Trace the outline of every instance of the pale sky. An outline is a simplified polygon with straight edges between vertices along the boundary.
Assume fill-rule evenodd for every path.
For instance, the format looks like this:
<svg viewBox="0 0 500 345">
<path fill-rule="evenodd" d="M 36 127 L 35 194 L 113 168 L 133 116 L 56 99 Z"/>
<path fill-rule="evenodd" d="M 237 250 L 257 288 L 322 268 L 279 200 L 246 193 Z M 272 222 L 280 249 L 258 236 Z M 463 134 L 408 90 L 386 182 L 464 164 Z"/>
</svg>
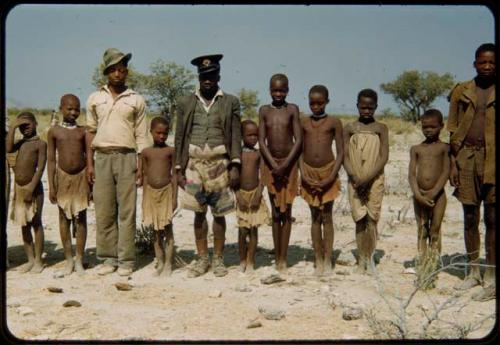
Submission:
<svg viewBox="0 0 500 345">
<path fill-rule="evenodd" d="M 378 86 L 382 83 L 393 80 L 404 71 L 411 69 L 453 74 L 458 81 L 474 77 L 473 63 L 475 50 L 481 43 L 494 42 L 494 16 L 485 6 L 435 6 L 271 5 L 19 5 L 11 10 L 5 23 L 6 69 L 5 87 L 8 106 L 20 106 L 57 108 L 60 97 L 66 93 L 73 93 L 80 97 L 83 105 L 93 89 L 91 77 L 95 67 L 100 64 L 105 48 L 114 47 L 133 54 L 131 63 L 140 72 L 147 73 L 149 65 L 158 59 L 175 62 L 195 72 L 190 60 L 196 56 L 212 53 L 224 53 L 221 63 L 221 88 L 233 94 L 242 88 L 258 90 L 261 104 L 269 103 L 268 82 L 273 73 L 285 73 L 291 82 L 288 101 L 298 104 L 301 111 L 308 113 L 307 92 L 313 84 L 323 84 L 329 88 L 331 102 L 326 111 L 338 113 L 355 113 L 356 94 L 363 88 L 372 88 L 379 93 L 379 111 L 389 107 L 396 112 L 398 108 L 390 96 L 383 93 Z M 443 98 L 434 103 L 437 108 L 447 114 L 448 102 Z"/>
</svg>

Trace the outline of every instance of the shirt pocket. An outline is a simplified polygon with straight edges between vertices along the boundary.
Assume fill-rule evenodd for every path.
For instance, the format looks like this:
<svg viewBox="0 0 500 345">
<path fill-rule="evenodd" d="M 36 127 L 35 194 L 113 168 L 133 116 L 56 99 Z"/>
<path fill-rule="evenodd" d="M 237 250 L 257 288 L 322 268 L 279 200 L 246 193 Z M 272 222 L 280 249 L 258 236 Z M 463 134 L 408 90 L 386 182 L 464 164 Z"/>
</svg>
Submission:
<svg viewBox="0 0 500 345">
<path fill-rule="evenodd" d="M 136 103 L 131 100 L 127 99 L 125 99 L 120 103 L 119 110 L 120 114 L 122 114 L 126 120 L 133 124 L 135 122 L 135 118 L 137 113 L 137 108 Z"/>
</svg>

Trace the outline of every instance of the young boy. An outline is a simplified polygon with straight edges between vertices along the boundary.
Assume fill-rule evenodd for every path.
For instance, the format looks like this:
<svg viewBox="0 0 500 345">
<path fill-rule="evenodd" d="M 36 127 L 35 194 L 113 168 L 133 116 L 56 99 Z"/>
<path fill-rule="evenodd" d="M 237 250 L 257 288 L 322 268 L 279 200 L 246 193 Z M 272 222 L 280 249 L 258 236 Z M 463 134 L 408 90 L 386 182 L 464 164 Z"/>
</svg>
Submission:
<svg viewBox="0 0 500 345">
<path fill-rule="evenodd" d="M 300 126 L 298 105 L 285 102 L 288 91 L 288 78 L 283 74 L 274 74 L 270 80 L 270 92 L 272 99 L 272 104 L 262 106 L 259 110 L 259 147 L 264 160 L 262 168 L 262 180 L 268 189 L 270 199 L 272 206 L 272 226 L 276 268 L 282 272 L 286 271 L 287 263 L 287 253 L 291 229 L 291 213 L 293 201 L 298 191 L 298 176 L 297 161 L 302 145 L 302 131 Z"/>
<path fill-rule="evenodd" d="M 79 275 L 84 274 L 83 259 L 87 234 L 86 210 L 89 205 L 89 198 L 90 192 L 86 172 L 85 127 L 77 125 L 76 121 L 80 113 L 80 102 L 77 96 L 70 94 L 65 94 L 60 101 L 60 109 L 63 119 L 62 123 L 50 128 L 47 135 L 48 147 L 48 165 L 49 199 L 52 204 L 57 204 L 59 211 L 59 227 L 66 263 L 63 275 L 69 275 L 75 270 Z M 71 235 L 70 228 L 73 223 L 73 232 L 76 237 L 76 253 L 75 260 L 73 259 Z"/>
<path fill-rule="evenodd" d="M 44 236 L 42 223 L 41 219 L 44 195 L 41 179 L 46 162 L 47 154 L 47 144 L 38 138 L 36 130 L 37 124 L 34 114 L 28 112 L 23 112 L 17 116 L 17 120 L 12 124 L 7 137 L 6 149 L 8 153 L 14 152 L 18 152 L 14 169 L 14 195 L 12 205 L 11 218 L 14 222 L 22 227 L 22 234 L 25 252 L 29 261 L 18 269 L 22 272 L 41 273 L 44 267 L 42 260 L 42 256 L 44 245 Z M 15 131 L 18 126 L 23 136 L 20 141 L 14 143 L 14 137 Z M 31 232 L 31 227 L 33 227 L 35 240 L 34 241 Z"/>
<path fill-rule="evenodd" d="M 431 250 L 432 255 L 439 255 L 441 251 L 441 234 L 440 229 L 446 206 L 447 201 L 444 187 L 448 179 L 450 170 L 449 145 L 440 141 L 439 137 L 443 124 L 443 117 L 440 111 L 433 109 L 428 109 L 421 117 L 422 132 L 426 138 L 423 142 L 410 148 L 409 181 L 414 197 L 414 210 L 418 228 L 418 250 L 419 256 L 423 261 Z"/>
<path fill-rule="evenodd" d="M 269 223 L 269 212 L 262 195 L 264 187 L 259 178 L 259 167 L 261 164 L 261 156 L 259 150 L 254 148 L 258 141 L 258 127 L 256 123 L 250 120 L 246 120 L 241 123 L 244 147 L 242 148 L 241 161 L 240 188 L 236 193 L 236 214 L 238 219 L 239 233 L 239 243 L 240 267 L 242 272 L 252 272 L 254 269 L 254 260 L 257 247 L 258 237 L 257 229 L 261 225 Z M 247 236 L 249 240 L 247 243 Z"/>
<path fill-rule="evenodd" d="M 315 274 L 320 275 L 331 272 L 331 256 L 333 248 L 334 233 L 332 215 L 333 202 L 340 190 L 340 181 L 338 177 L 338 172 L 341 166 L 344 154 L 342 134 L 342 124 L 340 120 L 329 116 L 325 113 L 325 108 L 329 101 L 328 89 L 322 85 L 314 85 L 309 92 L 309 103 L 312 115 L 301 120 L 301 124 L 303 132 L 303 153 L 299 161 L 302 180 L 300 190 L 300 194 L 310 206 L 312 223 L 311 228 L 311 234 L 315 256 Z M 332 144 L 335 139 L 337 158 L 336 160 L 332 150 Z"/>
<path fill-rule="evenodd" d="M 153 146 L 143 149 L 141 156 L 142 158 L 139 164 L 139 168 L 142 172 L 142 181 L 139 182 L 143 187 L 142 216 L 144 225 L 152 227 L 155 233 L 154 249 L 157 262 L 156 270 L 153 275 L 160 276 L 170 276 L 172 269 L 172 263 L 174 247 L 174 240 L 172 228 L 172 219 L 174 210 L 177 208 L 177 185 L 175 177 L 173 160 L 175 159 L 175 149 L 166 145 L 169 129 L 169 122 L 163 117 L 155 117 L 151 122 L 150 132 L 153 138 Z"/>
<path fill-rule="evenodd" d="M 357 99 L 357 106 L 359 114 L 359 119 L 346 125 L 343 134 L 345 152 L 344 161 L 344 167 L 348 175 L 348 194 L 353 219 L 356 224 L 356 240 L 359 254 L 358 273 L 367 273 L 367 269 L 372 270 L 374 266 L 373 256 L 376 244 L 377 232 L 377 223 L 379 219 L 384 189 L 384 167 L 388 160 L 388 127 L 374 120 L 374 113 L 377 107 L 378 96 L 376 92 L 370 89 L 364 89 L 359 92 Z"/>
</svg>

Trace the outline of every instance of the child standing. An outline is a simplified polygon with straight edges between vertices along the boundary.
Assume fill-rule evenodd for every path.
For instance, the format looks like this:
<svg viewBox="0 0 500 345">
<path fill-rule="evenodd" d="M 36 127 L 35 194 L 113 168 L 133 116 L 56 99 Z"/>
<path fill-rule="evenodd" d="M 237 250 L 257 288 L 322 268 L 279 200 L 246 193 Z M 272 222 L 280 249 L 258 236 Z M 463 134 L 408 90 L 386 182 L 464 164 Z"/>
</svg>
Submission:
<svg viewBox="0 0 500 345">
<path fill-rule="evenodd" d="M 169 122 L 163 117 L 155 117 L 151 122 L 150 132 L 153 138 L 154 143 L 152 147 L 145 148 L 142 152 L 139 168 L 142 172 L 142 181 L 139 182 L 143 187 L 142 216 L 144 225 L 152 227 L 154 231 L 155 235 L 154 247 L 157 263 L 155 275 L 168 276 L 171 274 L 174 248 L 174 240 L 172 226 L 173 211 L 177 208 L 177 185 L 175 177 L 173 160 L 175 156 L 175 149 L 166 145 L 169 129 Z"/>
<path fill-rule="evenodd" d="M 443 127 L 443 117 L 440 111 L 433 109 L 428 109 L 421 117 L 422 131 L 426 139 L 420 144 L 410 147 L 409 181 L 414 197 L 414 208 L 418 229 L 418 249 L 419 257 L 425 260 L 429 250 L 435 255 L 439 255 L 441 251 L 441 234 L 440 229 L 447 202 L 444 187 L 449 177 L 450 168 L 449 145 L 439 140 L 440 131 Z"/>
<path fill-rule="evenodd" d="M 83 259 L 87 235 L 87 229 L 86 210 L 89 205 L 90 191 L 86 174 L 86 164 L 85 127 L 77 125 L 76 121 L 80 113 L 80 101 L 75 95 L 67 94 L 61 97 L 60 108 L 63 119 L 62 124 L 51 127 L 47 134 L 48 144 L 48 165 L 49 199 L 51 203 L 58 205 L 60 234 L 66 260 L 64 275 L 70 275 L 74 270 L 79 274 L 84 274 Z M 76 253 L 75 260 L 73 260 L 72 245 L 70 228 L 72 223 L 74 233 L 76 237 Z"/>
<path fill-rule="evenodd" d="M 299 161 L 302 180 L 300 190 L 300 194 L 309 205 L 311 212 L 311 234 L 315 256 L 315 273 L 319 275 L 331 272 L 332 265 L 331 258 L 333 247 L 334 233 L 332 215 L 333 203 L 340 190 L 340 181 L 338 177 L 338 172 L 341 166 L 344 154 L 342 134 L 342 124 L 340 120 L 325 114 L 325 108 L 329 101 L 328 90 L 324 85 L 314 85 L 309 92 L 309 103 L 312 115 L 301 120 L 301 124 L 303 132 L 303 154 Z M 332 144 L 335 139 L 337 158 L 336 160 L 332 150 Z"/>
<path fill-rule="evenodd" d="M 288 78 L 283 74 L 274 74 L 270 81 L 270 92 L 272 99 L 272 104 L 262 106 L 259 110 L 259 147 L 264 160 L 262 168 L 262 180 L 268 189 L 272 210 L 272 226 L 276 268 L 280 271 L 286 271 L 287 265 L 287 252 L 291 230 L 292 214 L 292 203 L 298 191 L 298 174 L 297 161 L 302 145 L 302 131 L 300 127 L 298 106 L 285 101 L 289 88 Z"/>
<path fill-rule="evenodd" d="M 374 113 L 377 107 L 378 96 L 376 92 L 370 89 L 363 89 L 358 93 L 357 104 L 359 115 L 358 120 L 347 124 L 343 133 L 345 153 L 344 160 L 344 167 L 348 175 L 348 194 L 353 219 L 356 224 L 356 240 L 359 254 L 358 273 L 364 273 L 374 268 L 373 254 L 375 250 L 377 235 L 377 224 L 380 217 L 381 206 L 384 190 L 384 167 L 388 160 L 388 127 L 374 119 Z"/>
<path fill-rule="evenodd" d="M 239 243 L 240 267 L 242 272 L 252 272 L 254 269 L 254 260 L 257 247 L 258 237 L 258 226 L 269 223 L 269 212 L 262 195 L 264 187 L 259 178 L 259 167 L 261 164 L 261 156 L 259 150 L 254 147 L 258 141 L 258 127 L 256 123 L 250 120 L 246 120 L 242 122 L 243 145 L 241 159 L 240 189 L 236 193 L 236 214 L 238 219 L 239 233 Z"/>
<path fill-rule="evenodd" d="M 17 120 L 12 124 L 7 137 L 6 149 L 8 153 L 18 152 L 14 169 L 14 195 L 12 205 L 11 218 L 14 222 L 22 227 L 22 233 L 24 249 L 29 261 L 18 269 L 22 272 L 41 273 L 44 267 L 42 260 L 42 256 L 44 245 L 44 235 L 41 217 L 42 213 L 44 195 L 41 179 L 46 162 L 47 156 L 47 144 L 37 136 L 37 123 L 34 115 L 29 112 L 23 112 L 17 116 Z M 18 126 L 23 136 L 20 141 L 14 143 L 14 137 L 15 131 Z M 33 227 L 35 240 L 34 241 L 31 232 L 31 227 Z"/>
</svg>

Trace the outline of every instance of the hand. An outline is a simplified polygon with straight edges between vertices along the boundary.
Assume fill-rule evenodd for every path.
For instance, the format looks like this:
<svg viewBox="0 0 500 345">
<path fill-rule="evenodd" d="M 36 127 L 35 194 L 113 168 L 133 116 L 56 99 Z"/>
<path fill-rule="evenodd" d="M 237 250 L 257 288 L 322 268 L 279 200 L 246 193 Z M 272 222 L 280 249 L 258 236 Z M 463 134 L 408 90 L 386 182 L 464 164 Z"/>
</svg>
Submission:
<svg viewBox="0 0 500 345">
<path fill-rule="evenodd" d="M 272 174 L 277 176 L 280 177 L 284 177 L 285 172 L 287 168 L 287 166 L 283 164 L 279 164 L 276 168 L 273 168 Z"/>
<path fill-rule="evenodd" d="M 327 189 L 331 184 L 332 186 L 333 181 L 329 179 L 324 179 L 320 181 L 318 185 L 318 189 L 322 190 L 320 191 L 322 192 Z"/>
<path fill-rule="evenodd" d="M 136 175 L 136 186 L 141 187 L 143 184 L 143 176 L 141 171 L 137 170 Z"/>
<path fill-rule="evenodd" d="M 177 182 L 178 186 L 184 190 L 184 188 L 186 184 L 186 179 L 184 175 L 182 174 L 181 170 L 178 170 L 177 173 Z"/>
<path fill-rule="evenodd" d="M 237 188 L 239 185 L 239 172 L 238 167 L 234 166 L 232 166 L 229 172 L 229 180 L 230 186 L 233 190 Z"/>
<path fill-rule="evenodd" d="M 459 182 L 459 174 L 458 169 L 455 164 L 451 164 L 450 171 L 450 175 L 449 179 L 451 186 L 455 187 L 459 187 L 460 183 Z"/>
<path fill-rule="evenodd" d="M 29 191 L 24 197 L 24 202 L 27 203 L 31 203 L 33 199 L 33 192 L 34 191 L 30 190 Z"/>
<path fill-rule="evenodd" d="M 420 204 L 425 207 L 434 207 L 434 201 L 426 196 L 422 195 L 415 195 L 415 198 L 419 203 Z"/>
<path fill-rule="evenodd" d="M 261 197 L 260 199 L 259 195 L 255 194 L 249 206 L 251 210 L 258 210 L 260 207 L 261 201 Z"/>
<path fill-rule="evenodd" d="M 95 181 L 95 176 L 94 167 L 93 165 L 91 166 L 87 166 L 87 173 L 86 171 L 88 183 L 91 185 L 93 185 Z"/>
<path fill-rule="evenodd" d="M 238 206 L 238 207 L 241 211 L 246 212 L 248 211 L 248 205 L 246 203 L 243 199 L 239 190 L 238 192 L 237 190 L 236 195 Z"/>
<path fill-rule="evenodd" d="M 57 199 L 56 194 L 57 194 L 54 190 L 50 189 L 49 192 L 49 199 L 52 204 L 56 204 L 57 203 Z"/>
<path fill-rule="evenodd" d="M 16 128 L 24 124 L 29 124 L 32 122 L 26 118 L 19 118 L 13 121 L 12 128 Z"/>
<path fill-rule="evenodd" d="M 351 176 L 351 182 L 354 188 L 356 189 L 360 187 L 361 183 L 361 179 L 356 176 L 352 175 L 354 176 Z"/>
</svg>

